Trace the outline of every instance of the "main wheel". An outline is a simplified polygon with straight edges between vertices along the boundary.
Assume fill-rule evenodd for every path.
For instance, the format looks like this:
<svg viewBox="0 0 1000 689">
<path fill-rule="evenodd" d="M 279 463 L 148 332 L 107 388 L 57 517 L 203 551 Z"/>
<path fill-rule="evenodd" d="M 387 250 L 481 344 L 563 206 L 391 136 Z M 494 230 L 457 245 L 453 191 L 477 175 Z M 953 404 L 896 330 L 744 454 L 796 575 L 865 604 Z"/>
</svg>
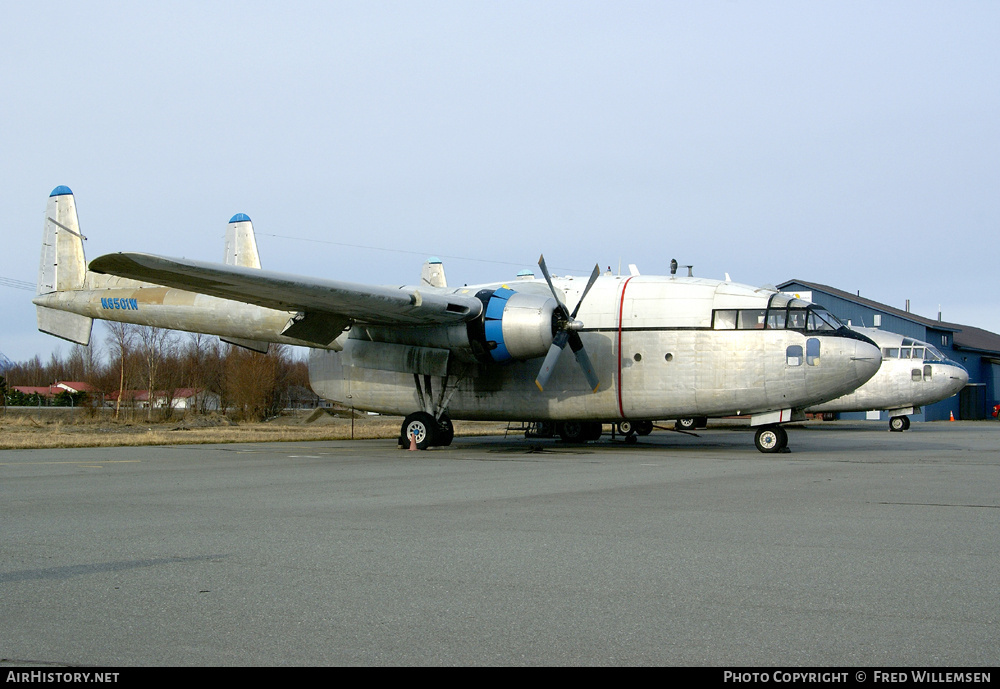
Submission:
<svg viewBox="0 0 1000 689">
<path fill-rule="evenodd" d="M 650 434 L 653 429 L 653 422 L 648 420 L 644 420 L 635 422 L 636 433 L 642 436 L 646 436 Z"/>
<path fill-rule="evenodd" d="M 580 443 L 586 441 L 586 433 L 585 424 L 574 421 L 558 423 L 557 430 L 560 437 L 564 442 L 573 443 Z"/>
<path fill-rule="evenodd" d="M 540 438 L 552 438 L 555 434 L 555 424 L 550 421 L 540 421 L 535 424 L 534 432 L 534 436 Z"/>
<path fill-rule="evenodd" d="M 675 430 L 682 430 L 686 431 L 695 429 L 697 425 L 696 418 L 680 418 L 675 421 Z"/>
<path fill-rule="evenodd" d="M 451 444 L 454 437 L 454 427 L 450 418 L 446 415 L 442 415 L 438 422 L 438 430 L 437 437 L 434 444 L 438 446 L 448 446 Z"/>
<path fill-rule="evenodd" d="M 910 425 L 908 417 L 904 415 L 905 416 L 899 416 L 891 417 L 889 423 L 890 431 L 897 432 L 901 432 L 908 429 Z"/>
<path fill-rule="evenodd" d="M 630 436 L 636 434 L 636 429 L 635 424 L 629 420 L 624 420 L 617 423 L 617 431 L 618 433 L 626 436 Z"/>
<path fill-rule="evenodd" d="M 411 436 L 415 436 L 416 449 L 423 450 L 437 443 L 439 432 L 439 424 L 430 413 L 423 412 L 416 412 L 405 417 L 402 426 L 400 443 L 405 448 L 409 447 Z"/>
<path fill-rule="evenodd" d="M 774 453 L 779 452 L 787 446 L 787 433 L 781 426 L 775 425 L 770 426 L 763 426 L 756 431 L 755 438 L 755 444 L 758 450 L 763 453 Z"/>
</svg>

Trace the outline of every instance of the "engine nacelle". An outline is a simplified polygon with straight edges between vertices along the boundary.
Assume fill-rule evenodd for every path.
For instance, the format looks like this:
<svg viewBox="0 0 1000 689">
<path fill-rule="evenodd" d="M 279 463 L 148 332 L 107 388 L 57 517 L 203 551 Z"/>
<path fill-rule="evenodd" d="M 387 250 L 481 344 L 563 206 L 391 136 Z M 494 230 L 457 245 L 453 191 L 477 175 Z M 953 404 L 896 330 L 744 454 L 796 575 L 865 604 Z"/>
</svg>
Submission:
<svg viewBox="0 0 1000 689">
<path fill-rule="evenodd" d="M 505 288 L 499 288 L 490 293 L 478 295 L 486 304 L 481 338 L 477 337 L 491 360 L 498 363 L 514 360 L 523 360 L 545 356 L 552 344 L 557 325 L 558 305 L 554 297 L 518 292 Z"/>
</svg>

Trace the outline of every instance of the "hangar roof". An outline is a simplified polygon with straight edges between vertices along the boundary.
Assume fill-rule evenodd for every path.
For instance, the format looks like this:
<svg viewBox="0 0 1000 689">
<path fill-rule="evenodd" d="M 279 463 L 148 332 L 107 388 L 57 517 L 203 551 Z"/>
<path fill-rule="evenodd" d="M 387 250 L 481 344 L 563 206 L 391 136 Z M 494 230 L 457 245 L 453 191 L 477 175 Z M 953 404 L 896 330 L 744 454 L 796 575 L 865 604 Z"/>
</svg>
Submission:
<svg viewBox="0 0 1000 689">
<path fill-rule="evenodd" d="M 1000 355 L 1000 335 L 982 329 L 960 324 L 951 323 L 923 317 L 913 313 L 893 307 L 826 285 L 797 279 L 793 279 L 778 285 L 778 289 L 784 289 L 793 284 L 801 285 L 812 290 L 826 293 L 851 302 L 918 323 L 931 329 L 953 331 L 953 344 L 955 348 L 972 350 Z"/>
</svg>

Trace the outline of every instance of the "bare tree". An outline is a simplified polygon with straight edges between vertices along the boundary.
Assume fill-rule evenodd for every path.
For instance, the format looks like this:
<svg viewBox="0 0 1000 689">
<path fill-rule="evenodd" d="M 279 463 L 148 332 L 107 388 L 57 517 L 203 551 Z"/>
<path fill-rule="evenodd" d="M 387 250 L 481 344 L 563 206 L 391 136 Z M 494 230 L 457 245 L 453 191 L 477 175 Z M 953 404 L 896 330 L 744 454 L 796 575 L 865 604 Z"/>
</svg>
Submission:
<svg viewBox="0 0 1000 689">
<path fill-rule="evenodd" d="M 172 410 L 173 387 L 162 384 L 166 381 L 160 380 L 164 362 L 171 354 L 175 339 L 172 331 L 150 326 L 139 326 L 138 331 L 138 339 L 139 349 L 145 365 L 145 375 L 148 393 L 147 420 L 151 420 L 158 391 L 157 383 L 163 387 L 167 410 Z M 169 417 L 170 411 L 165 411 L 165 415 Z"/>
<path fill-rule="evenodd" d="M 119 418 L 121 402 L 125 391 L 126 371 L 133 352 L 133 347 L 136 336 L 136 326 L 132 324 L 114 321 L 104 321 L 108 331 L 108 344 L 112 356 L 117 358 L 119 366 L 119 385 L 115 408 L 115 419 Z"/>
<path fill-rule="evenodd" d="M 230 347 L 225 359 L 225 382 L 224 387 L 227 399 L 231 401 L 238 417 L 247 420 L 259 421 L 275 414 L 284 406 L 284 396 L 287 386 L 288 356 L 288 347 L 272 344 L 268 354 L 262 354 L 238 347 Z"/>
</svg>

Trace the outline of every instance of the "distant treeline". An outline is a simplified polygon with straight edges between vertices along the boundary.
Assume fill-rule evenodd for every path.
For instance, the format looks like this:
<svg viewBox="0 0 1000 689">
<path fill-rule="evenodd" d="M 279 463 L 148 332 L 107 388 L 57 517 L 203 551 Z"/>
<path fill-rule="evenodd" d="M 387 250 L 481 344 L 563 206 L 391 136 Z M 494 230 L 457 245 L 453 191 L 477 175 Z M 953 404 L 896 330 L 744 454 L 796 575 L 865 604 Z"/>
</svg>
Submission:
<svg viewBox="0 0 1000 689">
<path fill-rule="evenodd" d="M 289 405 L 292 390 L 309 391 L 307 363 L 294 348 L 272 344 L 266 355 L 221 342 L 216 337 L 108 321 L 104 321 L 105 339 L 99 343 L 96 329 L 90 347 L 73 345 L 66 356 L 55 351 L 45 363 L 37 356 L 28 361 L 11 363 L 0 380 L 4 403 L 11 406 L 57 405 L 95 408 L 113 403 L 117 413 L 128 417 L 162 415 L 168 417 L 176 411 L 168 396 L 177 389 L 197 389 L 206 393 L 197 398 L 199 407 L 187 411 L 204 412 L 217 408 L 238 419 L 259 420 L 269 417 Z M 59 381 L 85 382 L 94 390 L 88 394 L 66 392 L 49 397 L 15 391 L 14 386 L 48 387 Z M 148 403 L 140 409 L 128 392 L 137 390 L 168 397 L 160 408 Z"/>
</svg>

